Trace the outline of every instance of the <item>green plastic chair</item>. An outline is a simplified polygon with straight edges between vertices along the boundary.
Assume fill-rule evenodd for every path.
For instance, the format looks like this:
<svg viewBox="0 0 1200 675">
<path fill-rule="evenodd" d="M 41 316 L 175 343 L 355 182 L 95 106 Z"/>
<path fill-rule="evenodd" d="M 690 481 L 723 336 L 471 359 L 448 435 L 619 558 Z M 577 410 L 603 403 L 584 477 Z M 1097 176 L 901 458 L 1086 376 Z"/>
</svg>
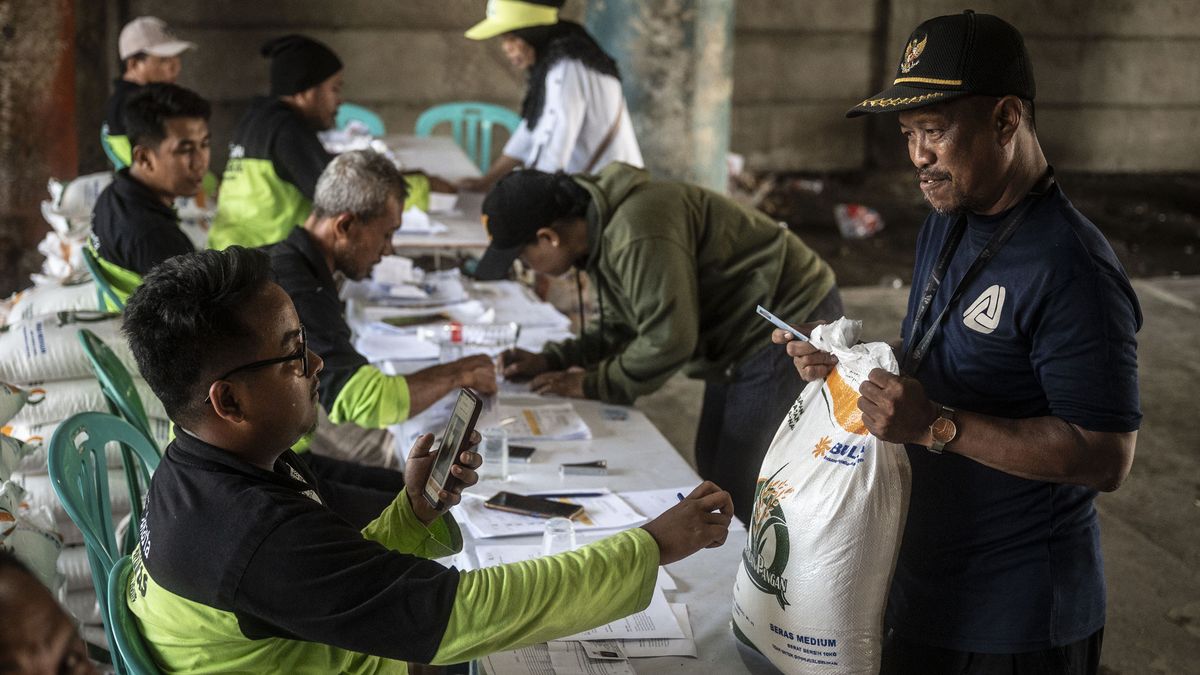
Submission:
<svg viewBox="0 0 1200 675">
<path fill-rule="evenodd" d="M 128 371 L 108 346 L 88 329 L 80 329 L 77 334 L 87 358 L 100 384 L 111 414 L 122 419 L 139 431 L 158 452 L 159 448 L 151 430 L 148 416 L 132 378 Z M 130 450 L 122 447 L 122 458 L 132 503 L 142 504 L 143 496 L 135 471 Z M 123 550 L 131 550 L 137 543 L 137 529 L 132 527 L 127 530 Z"/>
<path fill-rule="evenodd" d="M 107 132 L 107 125 L 103 125 L 100 136 L 101 144 L 103 150 L 106 156 L 116 171 L 118 171 L 126 167 L 126 163 L 118 157 L 109 140 L 109 135 Z"/>
<path fill-rule="evenodd" d="M 116 542 L 108 480 L 107 446 L 113 442 L 130 451 L 124 454 L 127 478 L 134 476 L 134 482 L 130 482 L 131 530 L 137 531 L 143 506 L 140 496 L 149 484 L 151 472 L 159 465 L 159 455 L 153 445 L 135 428 L 123 420 L 106 413 L 86 412 L 72 416 L 62 423 L 51 437 L 48 454 L 48 470 L 53 488 L 68 515 L 83 534 L 94 587 L 103 616 L 109 616 L 108 595 L 108 576 L 118 558 L 133 549 L 121 551 Z M 110 645 L 116 644 L 110 621 L 104 627 Z M 115 654 L 113 660 L 119 673 L 126 672 Z M 140 489 L 135 500 L 133 486 L 135 481 Z"/>
<path fill-rule="evenodd" d="M 385 135 L 385 126 L 381 117 L 374 112 L 362 106 L 348 103 L 344 103 L 339 106 L 336 117 L 335 126 L 339 129 L 343 129 L 352 121 L 358 121 L 364 124 L 372 135 L 379 137 Z"/>
<path fill-rule="evenodd" d="M 96 259 L 95 254 L 89 246 L 83 246 L 83 255 L 85 264 L 96 285 L 98 300 L 98 309 L 102 311 L 107 310 L 109 306 L 106 301 L 119 312 L 124 310 L 124 303 L 112 287 L 104 273 L 102 267 Z"/>
<path fill-rule="evenodd" d="M 109 612 L 107 616 L 115 642 L 115 650 L 124 664 L 126 672 L 132 675 L 157 675 L 161 673 L 150 652 L 141 634 L 136 620 L 127 603 L 128 589 L 133 570 L 133 565 L 130 556 L 126 555 L 116 561 L 108 576 L 107 589 Z"/>
<path fill-rule="evenodd" d="M 434 128 L 443 123 L 450 123 L 455 142 L 463 149 L 481 171 L 486 173 L 491 164 L 492 127 L 498 125 L 506 129 L 510 135 L 516 130 L 521 121 L 520 115 L 502 106 L 480 102 L 457 102 L 434 106 L 421 114 L 416 123 L 415 134 L 420 137 L 430 137 Z"/>
<path fill-rule="evenodd" d="M 157 446 L 145 408 L 132 376 L 112 350 L 97 336 L 88 329 L 79 329 L 77 335 L 86 356 L 100 384 L 111 414 L 120 417 L 143 433 L 152 444 Z"/>
</svg>

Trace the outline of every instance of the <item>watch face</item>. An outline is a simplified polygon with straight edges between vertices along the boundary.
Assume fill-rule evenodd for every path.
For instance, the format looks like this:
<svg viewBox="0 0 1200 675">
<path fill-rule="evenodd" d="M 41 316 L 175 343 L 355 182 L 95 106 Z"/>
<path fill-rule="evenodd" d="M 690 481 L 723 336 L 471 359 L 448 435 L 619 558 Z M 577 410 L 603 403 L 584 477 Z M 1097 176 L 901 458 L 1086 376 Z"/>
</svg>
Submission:
<svg viewBox="0 0 1200 675">
<path fill-rule="evenodd" d="M 931 432 L 934 440 L 939 443 L 944 444 L 950 442 L 956 436 L 957 430 L 954 421 L 944 417 L 940 417 L 935 420 L 931 426 Z"/>
</svg>

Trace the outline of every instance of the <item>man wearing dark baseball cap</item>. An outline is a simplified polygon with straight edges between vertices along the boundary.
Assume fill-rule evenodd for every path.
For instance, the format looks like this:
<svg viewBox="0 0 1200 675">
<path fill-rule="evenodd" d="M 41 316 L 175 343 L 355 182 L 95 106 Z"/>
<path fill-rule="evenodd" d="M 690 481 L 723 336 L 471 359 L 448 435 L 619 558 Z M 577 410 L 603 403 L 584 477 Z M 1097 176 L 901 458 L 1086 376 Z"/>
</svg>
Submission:
<svg viewBox="0 0 1200 675">
<path fill-rule="evenodd" d="M 1140 420 L 1135 335 L 1141 324 L 1140 306 L 1122 267 L 1100 231 L 1067 200 L 1041 150 L 1033 120 L 1034 78 L 1030 59 L 1018 30 L 997 17 L 969 12 L 926 20 L 908 38 L 891 87 L 853 107 L 847 115 L 896 112 L 924 196 L 933 208 L 918 237 L 914 280 L 898 349 L 902 376 L 875 370 L 861 388 L 863 421 L 881 439 L 905 444 L 913 475 L 910 508 L 887 608 L 881 673 L 1097 673 L 1105 618 L 1105 587 L 1094 498 L 1098 492 L 1115 490 L 1130 472 Z M 786 346 L 803 378 L 813 380 L 828 373 L 832 358 L 799 341 Z"/>
<path fill-rule="evenodd" d="M 538 355 L 518 349 L 503 353 L 501 367 L 507 379 L 530 379 L 533 391 L 626 404 L 658 389 L 677 371 L 706 382 L 695 451 L 699 475 L 723 485 L 732 495 L 736 515 L 748 522 L 760 466 L 777 426 L 803 387 L 791 374 L 787 353 L 768 342 L 771 327 L 754 312 L 761 304 L 788 321 L 834 320 L 843 313 L 832 269 L 796 235 L 761 212 L 740 205 L 724 195 L 681 182 L 653 179 L 647 171 L 616 161 L 594 176 L 524 170 L 505 175 L 484 199 L 483 212 L 491 242 L 475 273 L 482 280 L 504 277 L 515 258 L 544 275 L 559 276 L 573 269 L 586 271 L 598 297 L 599 320 L 583 325 L 580 338 L 546 345 Z"/>
</svg>

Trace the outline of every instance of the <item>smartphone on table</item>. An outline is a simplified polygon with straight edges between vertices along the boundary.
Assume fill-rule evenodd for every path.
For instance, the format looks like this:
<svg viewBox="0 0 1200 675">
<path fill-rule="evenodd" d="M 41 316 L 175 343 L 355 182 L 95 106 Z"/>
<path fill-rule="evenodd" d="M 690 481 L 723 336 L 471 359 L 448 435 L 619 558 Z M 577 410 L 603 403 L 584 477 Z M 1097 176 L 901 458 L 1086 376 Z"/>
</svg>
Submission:
<svg viewBox="0 0 1200 675">
<path fill-rule="evenodd" d="M 450 418 L 441 436 L 441 441 L 436 453 L 434 464 L 423 491 L 424 496 L 433 508 L 441 509 L 444 505 L 439 496 L 441 491 L 449 489 L 457 480 L 451 473 L 451 467 L 459 461 L 459 456 L 470 444 L 470 440 L 482 409 L 481 398 L 468 389 L 462 388 Z"/>
<path fill-rule="evenodd" d="M 527 496 L 509 492 L 499 492 L 484 503 L 486 507 L 520 514 L 543 518 L 560 517 L 571 519 L 583 513 L 583 506 L 543 498 Z"/>
<path fill-rule="evenodd" d="M 531 462 L 531 458 L 536 449 L 532 446 L 509 444 L 509 462 L 527 463 Z"/>
<path fill-rule="evenodd" d="M 756 312 L 761 316 L 780 329 L 791 333 L 794 339 L 805 341 L 810 340 L 803 332 L 780 319 L 760 305 L 756 306 Z"/>
</svg>

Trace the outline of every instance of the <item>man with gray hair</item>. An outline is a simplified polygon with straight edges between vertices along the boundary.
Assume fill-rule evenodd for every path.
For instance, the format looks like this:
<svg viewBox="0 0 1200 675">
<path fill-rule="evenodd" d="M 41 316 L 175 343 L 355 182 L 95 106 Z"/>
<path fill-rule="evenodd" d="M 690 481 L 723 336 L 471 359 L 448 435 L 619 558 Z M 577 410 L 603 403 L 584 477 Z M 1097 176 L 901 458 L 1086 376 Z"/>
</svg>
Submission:
<svg viewBox="0 0 1200 675">
<path fill-rule="evenodd" d="M 321 356 L 326 365 L 319 375 L 320 400 L 330 422 L 341 425 L 350 423 L 369 430 L 380 430 L 422 411 L 457 387 L 468 387 L 489 395 L 497 389 L 493 362 L 481 354 L 402 376 L 385 375 L 354 348 L 333 274 L 339 273 L 352 280 L 364 279 L 384 255 L 392 254 L 391 236 L 400 226 L 407 186 L 403 175 L 387 158 L 370 150 L 346 152 L 330 162 L 317 180 L 312 211 L 302 227 L 294 229 L 285 240 L 267 248 L 276 279 L 293 301 L 306 332 L 309 348 Z M 390 484 L 388 474 L 399 482 L 399 471 L 373 472 L 319 454 L 323 448 L 320 428 L 307 462 L 322 479 L 381 489 L 381 509 L 395 497 L 399 483 Z M 380 431 L 373 442 L 356 444 L 354 460 L 392 468 L 397 462 L 390 443 L 379 440 L 385 435 Z M 347 448 L 346 438 L 357 436 L 339 428 L 337 446 Z M 368 499 L 364 513 L 371 512 Z"/>
</svg>

